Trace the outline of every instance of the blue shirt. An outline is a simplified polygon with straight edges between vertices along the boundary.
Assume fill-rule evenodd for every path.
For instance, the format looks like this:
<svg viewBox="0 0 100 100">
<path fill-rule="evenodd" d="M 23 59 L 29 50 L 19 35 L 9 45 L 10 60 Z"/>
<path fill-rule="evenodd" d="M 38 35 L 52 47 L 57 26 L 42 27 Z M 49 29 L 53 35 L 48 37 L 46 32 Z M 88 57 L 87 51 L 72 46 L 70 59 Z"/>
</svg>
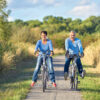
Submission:
<svg viewBox="0 0 100 100">
<path fill-rule="evenodd" d="M 71 42 L 73 41 L 69 38 L 68 37 L 65 41 L 65 46 L 66 52 L 68 50 L 70 54 L 79 54 L 79 51 L 82 55 L 83 51 L 83 48 L 81 42 L 81 40 L 77 38 L 76 37 L 74 42 Z"/>
<path fill-rule="evenodd" d="M 47 38 L 47 43 L 45 44 L 42 43 L 42 40 L 38 40 L 36 44 L 35 51 L 39 50 L 40 51 L 39 54 L 46 53 L 48 52 L 46 51 L 50 51 L 48 53 L 49 55 L 51 50 L 52 52 L 53 50 L 52 41 L 48 39 Z"/>
</svg>

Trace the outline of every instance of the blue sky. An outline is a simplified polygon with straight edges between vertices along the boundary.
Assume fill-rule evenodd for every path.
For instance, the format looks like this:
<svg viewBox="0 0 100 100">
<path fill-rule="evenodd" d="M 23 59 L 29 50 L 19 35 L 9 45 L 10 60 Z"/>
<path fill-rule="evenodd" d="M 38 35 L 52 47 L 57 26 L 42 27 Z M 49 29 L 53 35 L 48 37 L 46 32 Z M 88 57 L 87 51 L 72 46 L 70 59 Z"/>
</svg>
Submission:
<svg viewBox="0 0 100 100">
<path fill-rule="evenodd" d="M 84 20 L 85 19 L 89 17 L 90 16 L 100 16 L 100 10 L 99 12 L 100 7 L 99 6 L 100 4 L 100 0 L 7 0 L 8 5 L 7 9 L 10 9 L 11 10 L 11 14 L 9 16 L 8 20 L 11 21 L 12 21 L 16 19 L 21 19 L 25 21 L 30 20 L 35 20 L 37 19 L 41 21 L 43 20 L 43 17 L 51 15 L 56 16 L 62 16 L 64 18 L 72 17 L 70 18 L 74 19 L 79 18 Z"/>
</svg>

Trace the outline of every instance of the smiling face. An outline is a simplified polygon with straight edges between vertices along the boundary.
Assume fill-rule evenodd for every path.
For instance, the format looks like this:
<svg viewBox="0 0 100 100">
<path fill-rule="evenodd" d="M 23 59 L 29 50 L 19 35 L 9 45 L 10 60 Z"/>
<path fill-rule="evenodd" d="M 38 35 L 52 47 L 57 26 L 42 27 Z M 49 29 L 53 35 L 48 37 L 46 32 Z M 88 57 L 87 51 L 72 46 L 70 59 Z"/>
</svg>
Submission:
<svg viewBox="0 0 100 100">
<path fill-rule="evenodd" d="M 71 31 L 73 32 L 70 32 L 70 39 L 73 40 L 75 39 L 75 32 Z"/>
<path fill-rule="evenodd" d="M 47 36 L 46 34 L 42 32 L 41 34 L 41 38 L 44 42 L 46 40 Z"/>
</svg>

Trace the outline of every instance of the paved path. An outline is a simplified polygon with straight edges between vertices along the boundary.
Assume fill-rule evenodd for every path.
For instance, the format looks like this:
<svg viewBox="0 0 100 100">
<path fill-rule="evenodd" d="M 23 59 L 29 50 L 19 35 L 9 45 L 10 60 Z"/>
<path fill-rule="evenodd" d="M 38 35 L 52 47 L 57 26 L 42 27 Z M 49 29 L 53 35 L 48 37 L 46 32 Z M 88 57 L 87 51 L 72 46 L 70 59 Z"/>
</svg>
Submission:
<svg viewBox="0 0 100 100">
<path fill-rule="evenodd" d="M 56 78 L 57 88 L 54 88 L 50 83 L 49 81 L 48 83 L 48 87 L 45 93 L 42 92 L 41 84 L 42 84 L 40 80 L 39 79 L 36 85 L 35 83 L 35 86 L 30 90 L 30 94 L 29 92 L 25 100 L 82 100 L 81 95 L 79 91 L 71 91 L 69 87 L 69 80 L 65 81 L 63 75 L 64 77 L 63 73 L 64 65 L 65 62 L 63 61 L 65 61 L 64 56 L 58 56 L 56 57 L 55 57 L 53 61 L 55 72 Z"/>
</svg>

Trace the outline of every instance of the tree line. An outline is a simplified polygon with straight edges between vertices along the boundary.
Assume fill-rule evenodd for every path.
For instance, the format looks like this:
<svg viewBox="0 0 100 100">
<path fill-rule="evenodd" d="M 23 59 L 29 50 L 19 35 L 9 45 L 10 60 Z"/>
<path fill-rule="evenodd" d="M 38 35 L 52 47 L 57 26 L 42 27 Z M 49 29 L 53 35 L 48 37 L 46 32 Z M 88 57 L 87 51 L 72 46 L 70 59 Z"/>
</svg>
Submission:
<svg viewBox="0 0 100 100">
<path fill-rule="evenodd" d="M 11 25 L 16 24 L 14 25 L 21 26 L 28 26 L 32 28 L 37 27 L 39 27 L 43 30 L 47 30 L 49 34 L 52 34 L 57 33 L 63 31 L 70 32 L 68 31 L 74 30 L 81 35 L 83 35 L 87 33 L 90 34 L 97 32 L 100 32 L 100 16 L 91 16 L 85 20 L 82 20 L 78 18 L 74 20 L 71 19 L 73 18 L 65 18 L 61 17 L 57 16 L 59 17 L 51 16 L 46 16 L 44 17 L 42 22 L 38 20 L 34 20 L 24 21 L 20 19 L 16 19 L 14 22 L 10 22 Z"/>
</svg>

